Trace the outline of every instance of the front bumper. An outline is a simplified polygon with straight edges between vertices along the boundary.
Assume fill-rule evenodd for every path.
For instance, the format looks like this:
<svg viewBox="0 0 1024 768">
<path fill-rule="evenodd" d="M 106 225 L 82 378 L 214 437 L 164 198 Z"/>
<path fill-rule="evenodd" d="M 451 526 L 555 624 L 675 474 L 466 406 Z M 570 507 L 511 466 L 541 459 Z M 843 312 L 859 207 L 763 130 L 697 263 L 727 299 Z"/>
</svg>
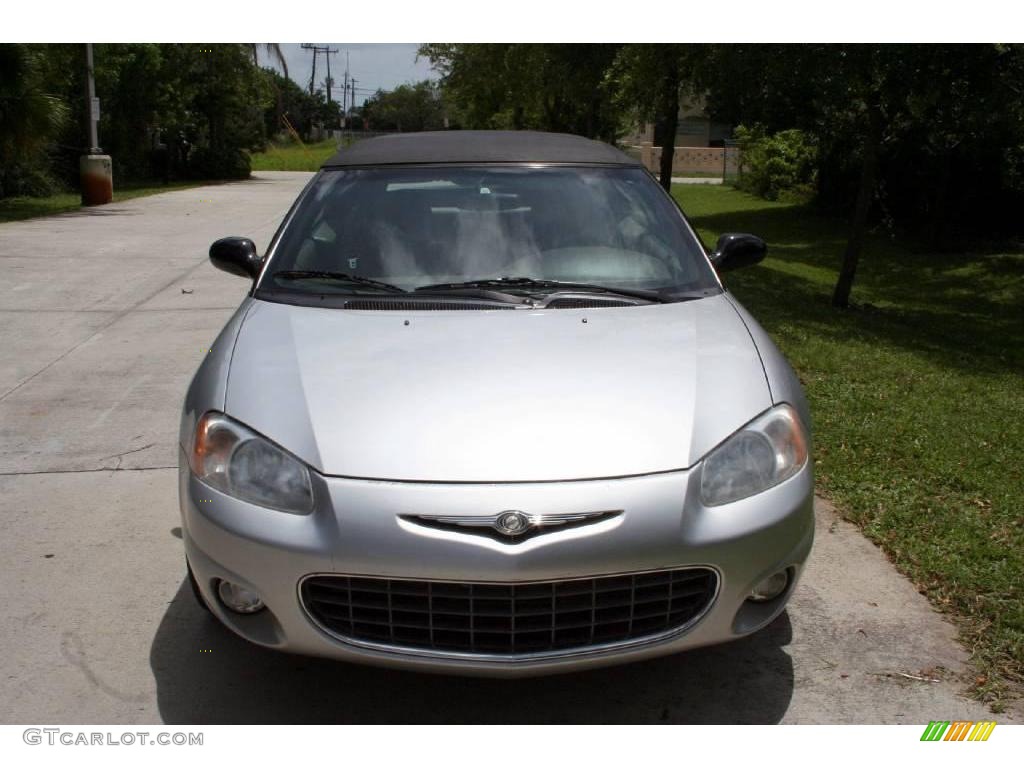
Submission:
<svg viewBox="0 0 1024 768">
<path fill-rule="evenodd" d="M 574 670 L 648 658 L 738 638 L 769 624 L 785 607 L 813 541 L 813 473 L 810 465 L 782 484 L 752 498 L 716 508 L 702 508 L 699 499 L 699 469 L 622 479 L 554 483 L 442 484 L 371 481 L 315 476 L 316 510 L 310 515 L 294 515 L 258 507 L 225 495 L 196 480 L 180 456 L 179 487 L 186 555 L 208 605 L 226 626 L 256 644 L 291 652 L 408 669 L 503 676 L 531 675 Z M 474 654 L 445 653 L 342 640 L 323 632 L 304 610 L 299 597 L 299 582 L 312 573 L 408 579 L 516 583 L 650 571 L 687 566 L 707 566 L 718 573 L 718 591 L 705 613 L 681 631 L 620 645 L 505 658 Z M 477 515 L 513 508 L 539 514 L 621 509 L 624 514 L 589 525 L 545 533 L 512 545 L 472 533 L 422 527 L 401 518 L 414 514 Z M 216 595 L 216 582 L 223 578 L 260 592 L 267 609 L 252 615 L 238 615 L 225 609 Z M 759 581 L 784 568 L 792 569 L 786 593 L 768 603 L 752 604 L 745 599 Z"/>
</svg>

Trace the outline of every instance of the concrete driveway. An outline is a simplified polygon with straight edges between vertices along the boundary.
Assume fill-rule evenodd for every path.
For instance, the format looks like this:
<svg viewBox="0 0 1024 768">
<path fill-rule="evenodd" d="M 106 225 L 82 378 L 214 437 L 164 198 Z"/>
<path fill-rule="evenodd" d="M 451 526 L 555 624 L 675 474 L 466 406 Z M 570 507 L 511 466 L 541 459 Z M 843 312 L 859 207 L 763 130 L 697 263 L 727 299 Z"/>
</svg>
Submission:
<svg viewBox="0 0 1024 768">
<path fill-rule="evenodd" d="M 925 723 L 932 719 L 987 719 L 987 709 L 962 697 L 965 653 L 955 642 L 953 630 L 866 540 L 822 503 L 818 512 L 818 540 L 809 568 L 787 614 L 767 630 L 739 642 L 636 665 L 566 676 L 508 682 L 413 675 L 283 655 L 249 646 L 222 628 L 193 604 L 184 576 L 176 495 L 176 440 L 180 402 L 189 379 L 212 340 L 247 290 L 246 281 L 215 271 L 205 259 L 209 242 L 228 233 L 251 236 L 262 249 L 309 174 L 261 173 L 251 181 L 180 191 L 91 210 L 0 226 L 0 261 L 5 279 L 0 301 L 0 723 L 424 722 Z"/>
</svg>

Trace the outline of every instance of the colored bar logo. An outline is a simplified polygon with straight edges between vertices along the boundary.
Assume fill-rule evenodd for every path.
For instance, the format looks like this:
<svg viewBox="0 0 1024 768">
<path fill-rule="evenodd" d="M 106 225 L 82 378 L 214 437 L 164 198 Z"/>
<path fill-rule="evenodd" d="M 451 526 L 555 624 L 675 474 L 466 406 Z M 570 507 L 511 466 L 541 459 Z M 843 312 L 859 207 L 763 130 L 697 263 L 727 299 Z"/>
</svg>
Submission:
<svg viewBox="0 0 1024 768">
<path fill-rule="evenodd" d="M 930 721 L 920 739 L 922 741 L 987 741 L 996 725 L 995 721 Z"/>
</svg>

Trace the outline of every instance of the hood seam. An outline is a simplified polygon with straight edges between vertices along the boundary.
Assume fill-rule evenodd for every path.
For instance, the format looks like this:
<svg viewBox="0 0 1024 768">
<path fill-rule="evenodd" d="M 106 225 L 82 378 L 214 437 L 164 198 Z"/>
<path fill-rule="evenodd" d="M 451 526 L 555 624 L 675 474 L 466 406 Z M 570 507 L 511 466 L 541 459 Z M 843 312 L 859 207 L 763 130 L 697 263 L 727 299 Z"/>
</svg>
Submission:
<svg viewBox="0 0 1024 768">
<path fill-rule="evenodd" d="M 748 326 L 739 310 L 736 306 L 732 294 L 725 290 L 724 295 L 746 331 L 757 354 L 762 370 L 771 403 L 776 404 L 774 395 L 761 352 Z"/>
<path fill-rule="evenodd" d="M 221 412 L 227 414 L 227 402 L 230 384 L 230 379 L 233 366 L 233 360 L 235 353 L 242 331 L 250 313 L 253 309 L 257 300 L 249 297 L 251 300 L 240 323 L 232 343 L 231 350 L 229 357 L 225 379 L 223 401 L 221 405 Z"/>
</svg>

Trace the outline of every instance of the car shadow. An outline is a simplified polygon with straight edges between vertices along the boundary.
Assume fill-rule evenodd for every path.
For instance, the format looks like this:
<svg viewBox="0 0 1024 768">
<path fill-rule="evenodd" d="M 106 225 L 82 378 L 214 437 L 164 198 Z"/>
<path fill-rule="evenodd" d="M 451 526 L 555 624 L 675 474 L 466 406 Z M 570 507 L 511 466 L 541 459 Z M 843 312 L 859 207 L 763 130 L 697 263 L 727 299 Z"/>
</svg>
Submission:
<svg viewBox="0 0 1024 768">
<path fill-rule="evenodd" d="M 118 201 L 105 204 L 93 206 L 82 206 L 81 208 L 54 214 L 52 214 L 52 218 L 57 219 L 66 219 L 90 217 L 135 216 L 142 215 L 142 211 L 122 207 L 123 203 L 128 201 Z"/>
<path fill-rule="evenodd" d="M 793 634 L 786 612 L 767 629 L 735 642 L 644 662 L 585 672 L 524 679 L 504 680 L 410 673 L 285 654 L 255 646 L 234 635 L 195 603 L 186 581 L 168 607 L 151 645 L 150 662 L 157 686 L 158 707 L 165 724 L 271 723 L 278 724 L 328 723 L 686 723 L 719 724 L 778 723 L 792 698 L 794 675 L 792 659 L 785 650 Z"/>
</svg>

